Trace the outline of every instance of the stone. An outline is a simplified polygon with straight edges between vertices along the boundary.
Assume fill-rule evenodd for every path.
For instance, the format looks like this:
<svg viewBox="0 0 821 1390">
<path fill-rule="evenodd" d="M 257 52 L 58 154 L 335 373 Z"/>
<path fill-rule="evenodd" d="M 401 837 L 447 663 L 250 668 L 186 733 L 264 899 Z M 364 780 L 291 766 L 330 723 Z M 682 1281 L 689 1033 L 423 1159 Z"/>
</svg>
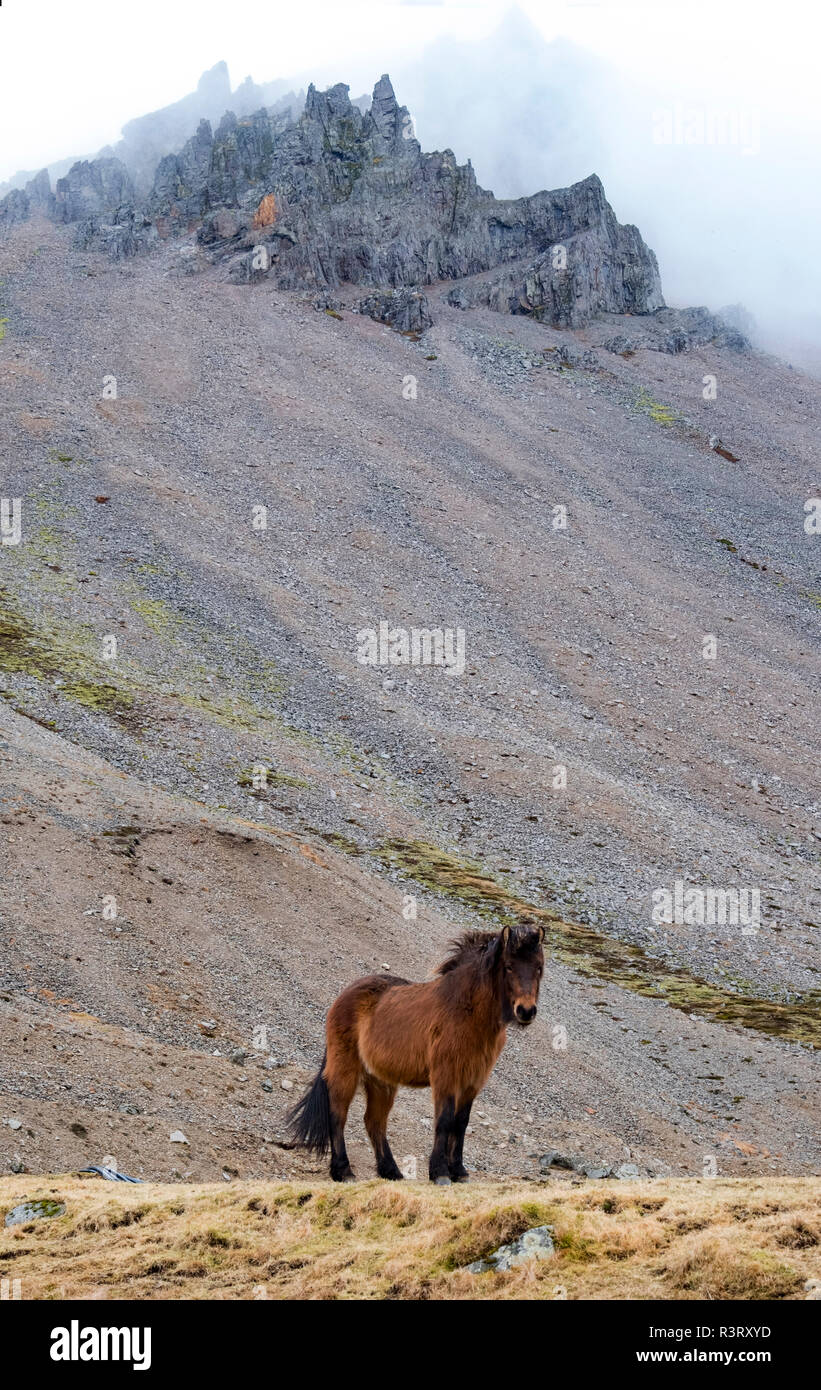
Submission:
<svg viewBox="0 0 821 1390">
<path fill-rule="evenodd" d="M 252 225 L 254 230 L 271 226 L 276 222 L 277 215 L 276 202 L 273 193 L 268 193 L 261 200 L 253 216 Z"/>
<path fill-rule="evenodd" d="M 151 221 L 129 208 L 115 210 L 112 221 L 96 215 L 76 225 L 73 244 L 80 250 L 95 249 L 103 251 L 113 261 L 120 261 L 147 250 L 158 240 L 158 231 Z"/>
<path fill-rule="evenodd" d="M 557 1151 L 549 1151 L 539 1157 L 539 1167 L 544 1171 L 552 1167 L 568 1170 L 573 1170 L 576 1166 L 575 1161 L 571 1158 L 563 1155 Z"/>
<path fill-rule="evenodd" d="M 639 1168 L 634 1163 L 626 1163 L 619 1166 L 615 1171 L 614 1176 L 619 1179 L 627 1181 L 639 1179 L 640 1175 Z"/>
<path fill-rule="evenodd" d="M 220 208 L 206 217 L 197 231 L 197 239 L 203 246 L 233 239 L 248 230 L 248 220 L 239 211 L 224 208 Z"/>
<path fill-rule="evenodd" d="M 170 1134 L 169 1142 L 188 1145 L 189 1142 L 184 1134 L 181 1130 L 177 1129 Z"/>
<path fill-rule="evenodd" d="M 467 1272 L 479 1274 L 492 1270 L 505 1271 L 516 1267 L 530 1260 L 550 1258 L 556 1253 L 553 1238 L 553 1226 L 543 1225 L 526 1230 L 518 1239 L 508 1244 L 503 1245 L 486 1257 L 466 1266 Z"/>
<path fill-rule="evenodd" d="M 601 1164 L 585 1164 L 580 1167 L 580 1171 L 583 1175 L 592 1180 L 599 1180 L 608 1178 L 612 1176 L 612 1170 L 609 1166 Z"/>
<path fill-rule="evenodd" d="M 582 351 L 573 344 L 566 343 L 558 346 L 555 354 L 562 365 L 575 368 L 594 369 L 598 367 L 598 360 L 594 350 L 590 349 Z"/>
<path fill-rule="evenodd" d="M 8 1227 L 37 1220 L 57 1217 L 63 1214 L 66 1208 L 64 1203 L 51 1199 L 38 1199 L 23 1203 L 11 1209 L 6 1215 L 4 1225 Z"/>
<path fill-rule="evenodd" d="M 625 356 L 632 355 L 640 345 L 639 340 L 633 337 L 629 337 L 623 334 L 617 334 L 606 340 L 602 345 L 604 349 L 614 354 Z"/>
<path fill-rule="evenodd" d="M 395 146 L 397 141 L 408 136 L 410 132 L 410 117 L 407 108 L 398 106 L 389 75 L 384 74 L 379 80 L 374 88 L 369 116 L 369 120 L 376 136 L 389 148 Z"/>
<path fill-rule="evenodd" d="M 271 267 L 270 253 L 267 259 L 260 258 L 252 249 L 243 254 L 232 258 L 228 266 L 229 277 L 233 282 L 246 284 L 258 282 L 265 278 Z"/>
<path fill-rule="evenodd" d="M 377 321 L 386 323 L 399 332 L 420 334 L 433 324 L 426 297 L 416 289 L 401 289 L 374 293 L 359 301 L 357 311 L 370 317 Z"/>
</svg>

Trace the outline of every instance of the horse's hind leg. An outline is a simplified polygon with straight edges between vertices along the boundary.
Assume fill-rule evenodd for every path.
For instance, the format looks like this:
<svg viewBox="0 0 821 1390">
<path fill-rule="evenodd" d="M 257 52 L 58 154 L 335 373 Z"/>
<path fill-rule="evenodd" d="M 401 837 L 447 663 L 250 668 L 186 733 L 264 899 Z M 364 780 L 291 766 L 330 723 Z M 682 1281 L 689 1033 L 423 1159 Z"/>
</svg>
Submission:
<svg viewBox="0 0 821 1390">
<path fill-rule="evenodd" d="M 330 1173 L 334 1181 L 354 1180 L 345 1144 L 344 1131 L 349 1108 L 357 1087 L 360 1071 L 358 1058 L 352 1050 L 337 1043 L 329 1036 L 327 1057 L 324 1075 L 328 1086 L 330 1115 L 331 1160 Z"/>
<path fill-rule="evenodd" d="M 377 1164 L 377 1173 L 382 1178 L 393 1180 L 402 1179 L 402 1174 L 396 1163 L 388 1142 L 386 1133 L 388 1117 L 394 1101 L 397 1088 L 366 1074 L 365 1079 L 366 1107 L 364 1119 L 365 1127 L 373 1147 Z"/>
</svg>

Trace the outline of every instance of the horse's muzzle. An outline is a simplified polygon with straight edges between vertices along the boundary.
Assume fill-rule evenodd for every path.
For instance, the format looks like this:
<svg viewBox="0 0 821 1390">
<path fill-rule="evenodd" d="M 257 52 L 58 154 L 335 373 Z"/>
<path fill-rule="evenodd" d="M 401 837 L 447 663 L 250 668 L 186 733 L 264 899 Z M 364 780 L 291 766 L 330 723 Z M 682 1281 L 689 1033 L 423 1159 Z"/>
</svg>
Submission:
<svg viewBox="0 0 821 1390">
<path fill-rule="evenodd" d="M 536 1005 L 528 1006 L 517 1004 L 514 1011 L 516 1020 L 521 1026 L 527 1026 L 532 1022 L 536 1015 L 537 1011 Z"/>
</svg>

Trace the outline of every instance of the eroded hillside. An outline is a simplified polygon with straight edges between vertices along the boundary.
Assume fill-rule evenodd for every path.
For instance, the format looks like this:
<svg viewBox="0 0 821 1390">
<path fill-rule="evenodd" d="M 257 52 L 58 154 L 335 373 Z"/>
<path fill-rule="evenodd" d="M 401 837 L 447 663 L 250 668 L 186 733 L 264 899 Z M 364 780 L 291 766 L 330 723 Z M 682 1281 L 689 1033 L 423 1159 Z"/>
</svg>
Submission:
<svg viewBox="0 0 821 1390">
<path fill-rule="evenodd" d="M 537 1024 L 510 1042 L 467 1138 L 469 1167 L 537 1178 L 544 1153 L 665 1174 L 817 1171 L 818 924 L 816 906 L 817 539 L 803 530 L 819 438 L 819 384 L 779 363 L 691 338 L 682 353 L 658 349 L 665 317 L 606 316 L 571 334 L 488 308 L 481 291 L 449 304 L 450 284 L 428 288 L 434 326 L 406 336 L 351 310 L 360 295 L 342 287 L 326 309 L 313 293 L 231 281 L 224 261 L 187 275 L 177 242 L 122 263 L 73 245 L 69 230 L 36 216 L 8 230 L 1 248 L 4 495 L 22 498 L 21 543 L 0 549 L 4 879 L 0 1034 L 4 1095 L 0 1161 L 36 1173 L 114 1156 L 123 1170 L 146 1178 L 294 1175 L 312 1166 L 278 1144 L 289 1087 L 317 1064 L 326 1005 L 354 975 L 382 967 L 420 978 L 440 959 L 457 923 L 541 912 L 552 954 Z M 761 888 L 758 929 L 652 922 L 653 892 L 676 884 Z M 359 633 L 383 624 L 464 631 L 466 667 L 362 665 Z M 403 1095 L 395 1109 L 396 1152 L 423 1159 L 430 1139 L 427 1097 Z M 369 1151 L 354 1142 L 355 1167 L 370 1173 Z"/>
</svg>

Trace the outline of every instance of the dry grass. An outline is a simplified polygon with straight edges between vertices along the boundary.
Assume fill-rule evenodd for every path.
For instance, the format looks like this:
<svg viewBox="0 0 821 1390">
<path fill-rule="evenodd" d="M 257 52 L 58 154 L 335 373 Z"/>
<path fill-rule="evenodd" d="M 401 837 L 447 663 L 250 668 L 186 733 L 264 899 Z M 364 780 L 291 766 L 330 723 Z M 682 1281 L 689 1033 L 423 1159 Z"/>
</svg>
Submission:
<svg viewBox="0 0 821 1390">
<path fill-rule="evenodd" d="M 66 1202 L 65 1215 L 0 1230 L 0 1275 L 20 1279 L 23 1298 L 465 1299 L 578 1298 L 615 1299 L 801 1299 L 806 1278 L 821 1277 L 821 1179 L 729 1179 L 583 1184 L 478 1183 L 444 1189 L 421 1183 L 391 1185 L 377 1181 L 338 1186 L 321 1182 L 119 1186 L 75 1175 L 55 1178 L 9 1177 L 0 1180 L 0 1216 L 21 1200 L 51 1197 Z M 558 1254 L 507 1273 L 468 1274 L 462 1267 L 528 1228 L 546 1222 L 554 1226 Z"/>
</svg>

